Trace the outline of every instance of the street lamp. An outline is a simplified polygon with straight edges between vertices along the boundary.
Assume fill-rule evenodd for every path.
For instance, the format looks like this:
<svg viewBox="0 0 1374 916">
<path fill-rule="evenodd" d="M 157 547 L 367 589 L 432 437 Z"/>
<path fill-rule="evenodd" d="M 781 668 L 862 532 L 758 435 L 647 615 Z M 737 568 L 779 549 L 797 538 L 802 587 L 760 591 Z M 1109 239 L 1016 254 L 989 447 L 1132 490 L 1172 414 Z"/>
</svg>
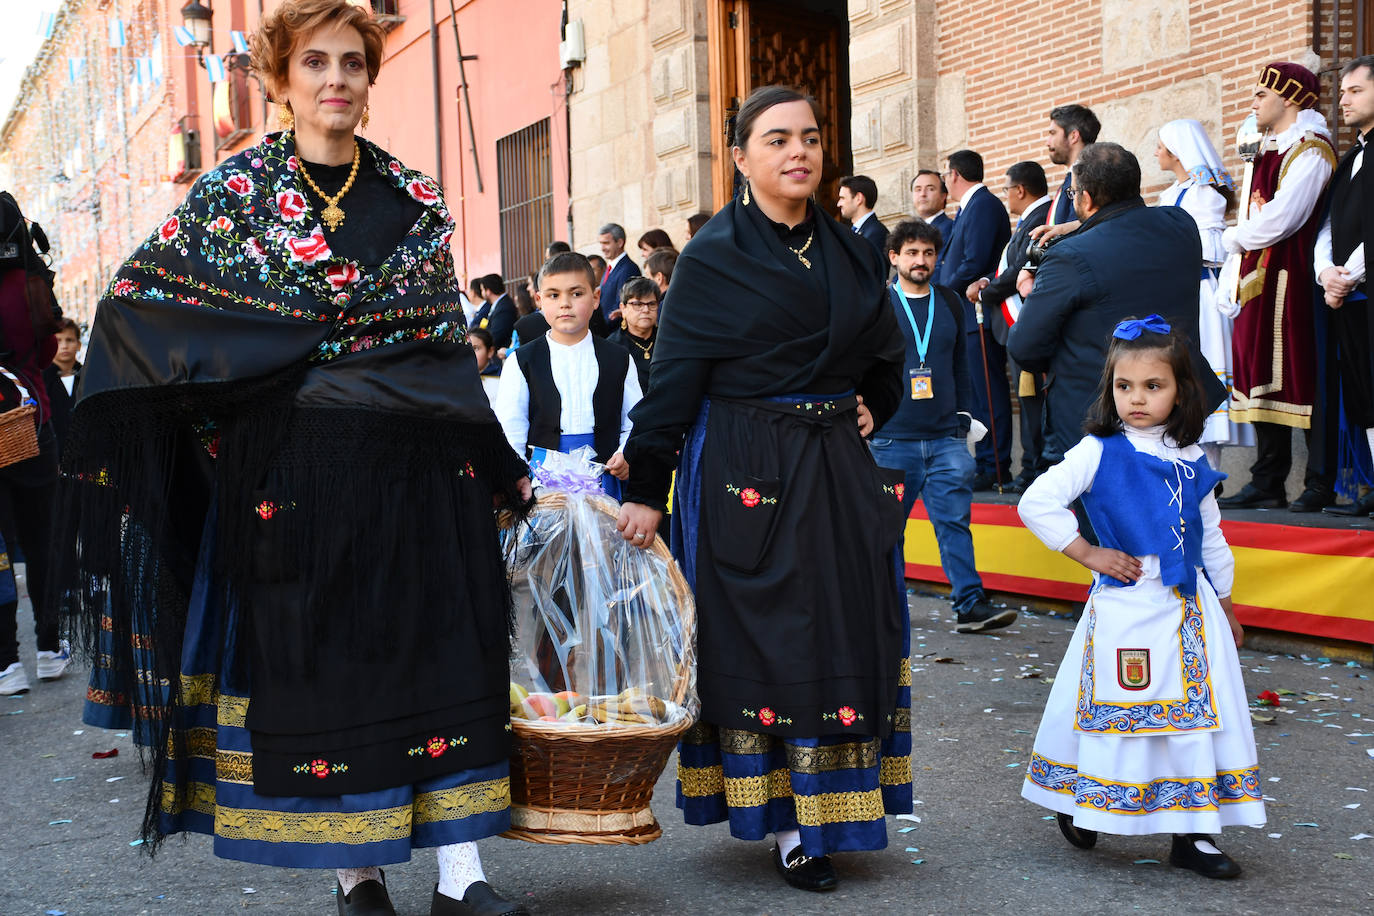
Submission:
<svg viewBox="0 0 1374 916">
<path fill-rule="evenodd" d="M 198 0 L 190 0 L 180 10 L 183 24 L 190 32 L 192 36 L 191 46 L 195 48 L 198 57 L 203 65 L 203 51 L 211 45 L 213 11 Z"/>
</svg>

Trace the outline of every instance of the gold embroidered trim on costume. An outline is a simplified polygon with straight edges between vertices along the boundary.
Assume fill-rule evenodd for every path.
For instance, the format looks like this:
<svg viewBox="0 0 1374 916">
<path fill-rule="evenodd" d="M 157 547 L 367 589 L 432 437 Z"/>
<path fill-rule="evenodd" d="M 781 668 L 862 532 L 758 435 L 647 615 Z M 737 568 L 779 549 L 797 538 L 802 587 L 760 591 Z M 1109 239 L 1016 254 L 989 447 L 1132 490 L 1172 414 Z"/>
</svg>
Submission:
<svg viewBox="0 0 1374 916">
<path fill-rule="evenodd" d="M 907 657 L 902 660 L 898 681 L 898 687 L 910 687 L 912 684 L 911 657 Z"/>
<path fill-rule="evenodd" d="M 178 814 L 188 810 L 212 816 L 216 813 L 216 790 L 214 786 L 203 782 L 193 782 L 189 783 L 184 807 L 177 806 L 177 802 L 174 784 L 170 782 L 164 782 L 162 788 L 161 806 L 163 811 L 170 814 Z"/>
<path fill-rule="evenodd" d="M 187 751 L 187 756 L 191 758 L 200 758 L 208 760 L 214 760 L 217 752 L 217 734 L 216 729 L 208 727 L 197 727 L 183 730 L 181 746 Z M 178 744 L 174 739 L 174 735 L 169 735 L 167 743 L 168 759 L 179 759 L 177 752 Z"/>
<path fill-rule="evenodd" d="M 1304 133 L 1303 138 L 1297 143 L 1284 153 L 1280 168 L 1276 190 L 1281 187 L 1284 179 L 1289 169 L 1298 156 L 1307 151 L 1314 149 L 1318 150 L 1324 160 L 1333 171 L 1337 165 L 1337 160 L 1332 145 L 1327 141 L 1316 134 L 1309 131 Z"/>
<path fill-rule="evenodd" d="M 719 744 L 722 752 L 743 755 L 755 755 L 768 753 L 775 745 L 776 739 L 771 735 L 736 729 L 720 728 L 718 738 Z"/>
<path fill-rule="evenodd" d="M 253 755 L 249 752 L 241 752 L 217 750 L 215 757 L 216 773 L 216 779 L 220 782 L 251 785 L 253 781 L 253 770 L 252 759 Z"/>
<path fill-rule="evenodd" d="M 184 706 L 205 705 L 217 705 L 217 692 L 216 675 L 212 674 L 186 675 L 181 676 L 181 701 Z"/>
<path fill-rule="evenodd" d="M 723 771 L 720 765 L 705 767 L 687 767 L 679 764 L 677 776 L 684 796 L 696 798 L 707 797 L 724 792 L 724 784 Z"/>
<path fill-rule="evenodd" d="M 832 793 L 795 797 L 797 822 L 803 826 L 820 826 L 833 823 L 873 821 L 884 818 L 885 814 L 880 788 L 867 791 Z"/>
<path fill-rule="evenodd" d="M 1249 392 L 1250 397 L 1268 394 L 1281 389 L 1284 383 L 1283 372 L 1284 341 L 1283 322 L 1286 309 L 1287 290 L 1289 275 L 1287 270 L 1280 270 L 1277 277 L 1274 296 L 1274 310 L 1272 331 L 1273 350 L 1271 360 L 1271 380 L 1266 384 L 1252 387 Z"/>
<path fill-rule="evenodd" d="M 509 779 L 505 777 L 416 795 L 413 802 L 414 820 L 417 825 L 463 819 L 478 814 L 499 812 L 510 807 L 510 788 Z"/>
<path fill-rule="evenodd" d="M 911 784 L 913 780 L 911 759 L 909 755 L 900 757 L 882 757 L 880 769 L 880 784 L 884 786 L 899 786 Z"/>
<path fill-rule="evenodd" d="M 910 732 L 911 728 L 911 717 L 912 715 L 910 707 L 903 706 L 896 709 L 894 717 L 894 730 L 901 732 Z"/>
<path fill-rule="evenodd" d="M 703 722 L 698 722 L 689 728 L 680 739 L 681 743 L 697 745 L 714 743 L 717 739 L 716 726 Z"/>
<path fill-rule="evenodd" d="M 807 747 L 785 744 L 789 769 L 793 772 L 808 775 L 844 769 L 865 769 L 877 765 L 879 758 L 879 741 L 875 738 L 819 747 Z"/>
<path fill-rule="evenodd" d="M 391 808 L 353 813 L 300 813 L 217 807 L 214 819 L 215 836 L 233 840 L 280 843 L 361 845 L 410 837 L 412 829 L 412 807 L 408 805 Z"/>
<path fill-rule="evenodd" d="M 731 807 L 755 807 L 763 805 L 774 799 L 790 797 L 792 793 L 790 770 L 784 768 L 777 768 L 762 776 L 740 777 L 728 777 L 724 779 L 724 792 L 727 805 Z"/>
<path fill-rule="evenodd" d="M 221 727 L 231 727 L 244 728 L 249 702 L 249 698 L 227 695 L 220 693 L 218 699 L 217 725 Z"/>
</svg>

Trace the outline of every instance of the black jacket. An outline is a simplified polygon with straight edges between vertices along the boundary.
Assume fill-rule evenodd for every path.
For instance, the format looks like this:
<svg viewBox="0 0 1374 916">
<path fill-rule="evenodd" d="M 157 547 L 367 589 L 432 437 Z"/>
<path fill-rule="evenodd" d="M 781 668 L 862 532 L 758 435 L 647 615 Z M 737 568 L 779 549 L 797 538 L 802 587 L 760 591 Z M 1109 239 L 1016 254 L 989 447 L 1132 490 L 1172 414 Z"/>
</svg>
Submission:
<svg viewBox="0 0 1374 916">
<path fill-rule="evenodd" d="M 1034 287 L 1008 337 L 1008 351 L 1017 364 L 1030 372 L 1051 371 L 1054 376 L 1047 393 L 1046 457 L 1055 462 L 1084 435 L 1082 423 L 1097 392 L 1112 331 L 1121 320 L 1158 313 L 1193 343 L 1194 364 L 1207 394 L 1206 414 L 1226 398 L 1226 392 L 1196 348 L 1199 330 L 1197 292 L 1202 259 L 1199 231 L 1191 216 L 1178 207 L 1147 207 L 1139 199 L 1108 205 L 1086 221 L 1080 230 L 1050 247 L 1038 271 Z"/>
<path fill-rule="evenodd" d="M 1007 267 L 997 276 L 987 275 L 990 283 L 979 296 L 984 307 L 985 319 L 995 339 L 1001 344 L 1006 345 L 1008 327 L 1005 317 L 1001 314 L 1000 303 L 1016 293 L 1016 278 L 1027 261 L 1031 240 L 1030 235 L 1031 231 L 1045 224 L 1049 216 L 1051 201 L 1046 201 L 1022 215 L 1006 246 L 1007 256 Z"/>
<path fill-rule="evenodd" d="M 887 263 L 886 246 L 888 234 L 888 229 L 874 214 L 859 227 L 859 234 L 875 246 L 883 262 Z"/>
</svg>

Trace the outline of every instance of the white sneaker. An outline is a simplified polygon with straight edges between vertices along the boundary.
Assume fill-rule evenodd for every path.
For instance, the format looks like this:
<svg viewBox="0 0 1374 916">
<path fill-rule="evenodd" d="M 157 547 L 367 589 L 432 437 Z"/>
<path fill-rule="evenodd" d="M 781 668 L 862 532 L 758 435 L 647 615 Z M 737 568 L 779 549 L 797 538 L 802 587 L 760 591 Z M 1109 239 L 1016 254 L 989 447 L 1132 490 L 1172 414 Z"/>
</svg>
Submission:
<svg viewBox="0 0 1374 916">
<path fill-rule="evenodd" d="M 0 673 L 0 695 L 9 696 L 26 692 L 31 688 L 26 671 L 20 662 L 14 662 Z"/>
<path fill-rule="evenodd" d="M 36 666 L 38 679 L 46 681 L 60 678 L 70 663 L 72 658 L 69 642 L 64 639 L 59 642 L 59 651 L 41 650 L 37 652 L 37 662 Z"/>
</svg>

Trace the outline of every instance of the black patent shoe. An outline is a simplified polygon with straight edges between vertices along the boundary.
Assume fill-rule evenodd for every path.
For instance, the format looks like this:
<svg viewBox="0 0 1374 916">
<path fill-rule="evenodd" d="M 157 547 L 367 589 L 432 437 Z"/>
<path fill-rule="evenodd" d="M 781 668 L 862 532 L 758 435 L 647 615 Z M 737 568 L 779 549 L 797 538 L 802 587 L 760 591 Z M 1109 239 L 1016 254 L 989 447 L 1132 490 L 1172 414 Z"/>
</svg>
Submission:
<svg viewBox="0 0 1374 916">
<path fill-rule="evenodd" d="M 1332 491 L 1313 488 L 1307 488 L 1288 506 L 1289 511 L 1301 513 L 1313 513 L 1322 511 L 1326 507 L 1335 503 L 1335 495 Z"/>
<path fill-rule="evenodd" d="M 1169 860 L 1171 865 L 1192 870 L 1201 875 L 1210 879 L 1233 879 L 1241 875 L 1242 869 L 1237 863 L 1224 853 L 1211 854 L 1199 851 L 1194 843 L 1199 840 L 1212 842 L 1211 837 L 1203 834 L 1190 834 L 1182 835 L 1174 834 L 1172 840 L 1172 845 Z"/>
<path fill-rule="evenodd" d="M 1217 500 L 1219 508 L 1230 509 L 1282 508 L 1285 504 L 1285 499 L 1282 493 L 1275 494 L 1267 493 L 1250 484 L 1246 484 L 1242 489 L 1233 496 L 1223 497 Z"/>
<path fill-rule="evenodd" d="M 784 864 L 779 847 L 775 846 L 773 850 L 775 866 L 786 882 L 795 888 L 815 892 L 825 892 L 834 890 L 838 883 L 831 861 L 828 856 L 808 857 L 803 854 L 800 846 L 793 849 L 789 854 Z"/>
<path fill-rule="evenodd" d="M 1057 813 L 1056 818 L 1060 831 L 1069 842 L 1074 846 L 1081 849 L 1092 849 L 1096 845 L 1099 832 L 1079 827 L 1074 824 L 1071 816 L 1063 813 Z"/>
<path fill-rule="evenodd" d="M 391 902 L 384 883 L 385 879 L 383 871 L 381 881 L 368 879 L 357 884 L 350 893 L 346 894 L 336 882 L 336 899 L 340 916 L 396 916 L 396 912 Z"/>
<path fill-rule="evenodd" d="M 1325 514 L 1341 517 L 1365 517 L 1374 513 L 1374 489 L 1364 497 L 1350 504 L 1336 505 L 1328 505 L 1321 510 Z"/>
<path fill-rule="evenodd" d="M 436 883 L 430 911 L 431 916 L 530 916 L 528 909 L 522 905 L 506 899 L 502 897 L 483 880 L 472 884 L 467 890 L 461 902 L 440 893 Z"/>
</svg>

